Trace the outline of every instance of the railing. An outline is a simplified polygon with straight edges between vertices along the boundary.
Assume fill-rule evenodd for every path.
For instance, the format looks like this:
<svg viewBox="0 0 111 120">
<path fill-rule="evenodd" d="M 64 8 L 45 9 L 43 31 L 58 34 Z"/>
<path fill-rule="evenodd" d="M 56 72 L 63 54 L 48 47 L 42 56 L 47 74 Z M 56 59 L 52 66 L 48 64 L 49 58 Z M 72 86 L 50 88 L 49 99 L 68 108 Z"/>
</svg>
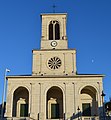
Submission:
<svg viewBox="0 0 111 120">
<path fill-rule="evenodd" d="M 90 117 L 86 116 L 83 116 L 79 117 L 79 118 L 79 120 L 107 120 L 111 120 L 111 116 L 107 117 L 106 118 L 106 115 L 104 119 L 103 118 L 99 118 L 99 116 L 90 116 L 92 117 L 88 116 Z M 9 117 L 11 118 L 6 118 L 0 119 L 1 120 L 36 120 L 38 119 L 34 119 L 29 117 Z M 63 120 L 65 119 L 45 119 L 48 120 Z M 78 118 L 76 118 L 74 119 L 72 120 L 78 120 L 78 119 Z M 65 120 L 70 120 L 71 119 L 67 119 Z"/>
<path fill-rule="evenodd" d="M 99 120 L 99 119 L 98 115 L 97 117 L 95 116 L 90 116 L 92 117 L 88 116 L 82 116 L 82 120 Z"/>
<path fill-rule="evenodd" d="M 30 117 L 9 117 L 7 118 L 3 118 L 1 119 L 0 117 L 0 120 L 37 120 L 39 119 L 35 119 Z M 61 118 L 59 119 L 45 119 L 48 120 L 65 120 Z"/>
<path fill-rule="evenodd" d="M 28 117 L 9 117 L 7 118 L 2 118 L 2 120 L 34 120 L 36 119 L 32 119 Z"/>
</svg>

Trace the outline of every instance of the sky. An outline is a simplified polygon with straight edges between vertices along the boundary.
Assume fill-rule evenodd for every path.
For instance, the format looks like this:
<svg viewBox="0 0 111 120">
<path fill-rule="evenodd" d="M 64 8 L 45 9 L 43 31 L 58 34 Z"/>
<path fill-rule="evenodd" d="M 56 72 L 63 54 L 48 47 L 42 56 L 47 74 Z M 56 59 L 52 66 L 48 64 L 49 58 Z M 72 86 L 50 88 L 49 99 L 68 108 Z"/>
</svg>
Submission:
<svg viewBox="0 0 111 120">
<path fill-rule="evenodd" d="M 32 70 L 32 49 L 40 49 L 41 29 L 41 22 L 40 13 L 53 13 L 53 4 L 56 4 L 55 12 L 60 13 L 68 13 L 67 23 L 67 27 L 68 47 L 71 48 L 75 48 L 77 51 L 77 72 L 80 74 L 104 74 L 105 76 L 103 81 L 104 93 L 106 94 L 105 101 L 108 101 L 111 96 L 111 0 L 0 0 L 0 92 L 0 104 L 2 101 L 2 97 L 4 78 L 5 70 L 7 67 L 11 71 L 6 75 L 24 75 L 31 74 Z"/>
</svg>

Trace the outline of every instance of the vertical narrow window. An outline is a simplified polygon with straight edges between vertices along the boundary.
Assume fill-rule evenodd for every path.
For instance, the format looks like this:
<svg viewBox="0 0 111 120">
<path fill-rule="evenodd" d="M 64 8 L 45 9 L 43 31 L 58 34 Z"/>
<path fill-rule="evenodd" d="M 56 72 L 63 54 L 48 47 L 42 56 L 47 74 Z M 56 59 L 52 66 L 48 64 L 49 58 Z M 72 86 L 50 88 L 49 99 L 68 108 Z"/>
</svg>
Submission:
<svg viewBox="0 0 111 120">
<path fill-rule="evenodd" d="M 51 22 L 49 25 L 49 40 L 53 40 L 53 24 Z"/>
<path fill-rule="evenodd" d="M 55 26 L 55 40 L 59 40 L 60 38 L 60 28 L 58 23 L 56 23 Z"/>
</svg>

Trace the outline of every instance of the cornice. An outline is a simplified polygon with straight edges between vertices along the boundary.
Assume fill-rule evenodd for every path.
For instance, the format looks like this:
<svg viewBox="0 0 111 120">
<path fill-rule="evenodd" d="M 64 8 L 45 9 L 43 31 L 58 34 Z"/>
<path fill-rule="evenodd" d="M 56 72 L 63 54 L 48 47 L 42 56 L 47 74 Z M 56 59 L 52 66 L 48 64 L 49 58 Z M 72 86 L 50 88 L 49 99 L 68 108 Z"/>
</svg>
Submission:
<svg viewBox="0 0 111 120">
<path fill-rule="evenodd" d="M 8 79 L 9 78 L 84 78 L 91 77 L 89 78 L 93 77 L 91 78 L 100 77 L 105 77 L 105 75 L 101 74 L 82 74 L 80 75 L 41 75 L 43 76 L 39 75 L 26 75 L 22 76 L 24 75 L 16 76 L 9 76 L 5 77 Z"/>
</svg>

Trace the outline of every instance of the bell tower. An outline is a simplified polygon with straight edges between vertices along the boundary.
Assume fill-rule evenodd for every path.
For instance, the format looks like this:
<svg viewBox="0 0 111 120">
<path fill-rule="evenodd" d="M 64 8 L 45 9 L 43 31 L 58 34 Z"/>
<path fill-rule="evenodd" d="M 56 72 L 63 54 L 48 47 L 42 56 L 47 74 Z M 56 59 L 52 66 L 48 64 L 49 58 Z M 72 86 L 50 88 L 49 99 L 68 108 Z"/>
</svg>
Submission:
<svg viewBox="0 0 111 120">
<path fill-rule="evenodd" d="M 41 49 L 67 49 L 67 43 L 66 28 L 66 23 L 67 15 L 66 13 L 62 14 L 58 14 L 54 13 L 56 14 L 41 14 L 42 22 L 42 30 L 41 45 Z"/>
<path fill-rule="evenodd" d="M 48 75 L 54 75 L 58 76 L 59 75 L 76 75 L 76 50 L 74 49 L 68 49 L 68 45 L 66 31 L 66 24 L 67 14 L 65 13 L 56 13 L 50 14 L 46 13 L 48 14 L 41 14 L 42 25 L 41 46 L 40 50 L 33 50 L 33 60 L 32 75 L 39 75 L 43 76 Z"/>
</svg>

